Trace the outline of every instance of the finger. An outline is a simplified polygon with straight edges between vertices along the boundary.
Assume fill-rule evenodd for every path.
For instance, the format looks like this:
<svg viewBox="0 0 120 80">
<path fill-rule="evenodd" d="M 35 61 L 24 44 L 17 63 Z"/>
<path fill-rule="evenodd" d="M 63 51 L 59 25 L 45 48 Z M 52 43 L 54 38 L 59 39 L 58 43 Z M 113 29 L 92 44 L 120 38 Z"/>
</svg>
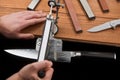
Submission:
<svg viewBox="0 0 120 80">
<path fill-rule="evenodd" d="M 50 80 L 52 79 L 53 72 L 54 72 L 53 68 L 48 68 L 50 69 L 46 71 L 46 76 L 44 78 L 45 80 L 49 79 Z"/>
<path fill-rule="evenodd" d="M 27 33 L 21 33 L 17 35 L 18 38 L 23 39 L 33 39 L 35 36 L 33 34 Z"/>
<path fill-rule="evenodd" d="M 44 18 L 35 19 L 27 20 L 26 24 L 27 24 L 29 25 L 27 26 L 32 25 L 42 22 L 46 20 L 46 17 L 42 17 Z"/>
<path fill-rule="evenodd" d="M 41 11 L 22 11 L 18 13 L 21 14 L 26 15 L 35 14 L 39 14 L 43 12 Z"/>
<path fill-rule="evenodd" d="M 48 67 L 52 67 L 53 63 L 52 62 L 48 60 L 44 60 L 48 65 Z"/>
<path fill-rule="evenodd" d="M 30 26 L 33 25 L 37 24 L 46 20 L 46 17 L 43 18 L 36 19 L 32 19 L 28 20 L 20 27 L 20 31 L 21 30 Z"/>
<path fill-rule="evenodd" d="M 33 63 L 33 64 L 37 71 L 40 71 L 41 69 L 45 69 L 52 66 L 52 62 L 46 61 L 39 61 L 41 62 L 37 62 Z"/>
<path fill-rule="evenodd" d="M 38 18 L 46 17 L 46 13 L 41 13 L 43 14 L 30 14 L 25 16 L 24 19 L 29 20 L 29 19 Z"/>
<path fill-rule="evenodd" d="M 21 11 L 22 15 L 21 17 L 25 18 L 26 19 L 36 18 L 39 17 L 37 18 L 44 16 L 46 16 L 46 13 L 44 13 L 41 11 L 25 11 L 22 13 Z M 23 14 L 24 14 L 24 15 L 23 16 Z"/>
</svg>

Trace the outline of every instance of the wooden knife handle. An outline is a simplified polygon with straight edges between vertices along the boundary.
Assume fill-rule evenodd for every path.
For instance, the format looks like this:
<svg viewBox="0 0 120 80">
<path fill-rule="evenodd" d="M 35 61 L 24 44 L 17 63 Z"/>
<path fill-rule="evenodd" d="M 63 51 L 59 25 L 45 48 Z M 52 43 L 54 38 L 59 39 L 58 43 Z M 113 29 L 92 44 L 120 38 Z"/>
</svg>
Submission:
<svg viewBox="0 0 120 80">
<path fill-rule="evenodd" d="M 82 32 L 81 28 L 79 24 L 78 17 L 77 19 L 77 14 L 75 12 L 74 7 L 71 0 L 64 0 L 67 8 L 69 12 L 70 16 L 72 20 L 72 22 L 74 26 L 76 32 Z"/>
<path fill-rule="evenodd" d="M 103 12 L 109 12 L 109 10 L 108 6 L 106 2 L 106 0 L 98 0 L 99 3 L 101 7 Z"/>
</svg>

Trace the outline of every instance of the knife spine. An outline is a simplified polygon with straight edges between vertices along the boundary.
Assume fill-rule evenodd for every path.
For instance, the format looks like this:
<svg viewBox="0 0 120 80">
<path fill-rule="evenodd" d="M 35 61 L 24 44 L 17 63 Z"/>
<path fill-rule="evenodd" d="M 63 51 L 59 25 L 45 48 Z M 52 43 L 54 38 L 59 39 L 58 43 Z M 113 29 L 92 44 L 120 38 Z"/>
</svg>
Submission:
<svg viewBox="0 0 120 80">
<path fill-rule="evenodd" d="M 87 15 L 90 20 L 95 19 L 95 15 L 94 14 L 87 1 L 88 0 L 80 0 L 80 2 Z"/>
</svg>

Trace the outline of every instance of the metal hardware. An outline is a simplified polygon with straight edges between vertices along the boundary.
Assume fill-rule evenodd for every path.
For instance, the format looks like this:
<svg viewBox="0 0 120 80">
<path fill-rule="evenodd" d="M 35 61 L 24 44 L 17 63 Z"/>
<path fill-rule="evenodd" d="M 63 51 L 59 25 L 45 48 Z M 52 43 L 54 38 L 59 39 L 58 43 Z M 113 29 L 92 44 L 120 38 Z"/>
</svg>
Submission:
<svg viewBox="0 0 120 80">
<path fill-rule="evenodd" d="M 93 12 L 90 7 L 87 1 L 88 0 L 80 0 L 80 2 L 82 5 L 89 19 L 95 19 L 95 14 L 94 16 Z"/>
<path fill-rule="evenodd" d="M 30 4 L 28 5 L 27 9 L 30 10 L 34 10 L 35 8 L 41 0 L 32 0 Z"/>
<path fill-rule="evenodd" d="M 58 1 L 57 3 L 56 0 L 49 0 L 48 3 L 48 4 L 50 7 L 50 11 L 48 15 L 47 14 L 47 19 L 45 25 L 43 33 L 40 47 L 38 53 L 38 61 L 41 61 L 45 59 L 45 57 L 48 53 L 50 48 L 50 43 L 51 45 L 50 41 L 53 37 L 54 36 L 53 32 L 54 34 L 53 29 L 56 25 L 57 24 L 58 16 L 59 7 L 63 6 L 61 5 L 59 0 Z M 55 19 L 52 15 L 52 11 L 53 7 L 56 7 L 57 10 L 56 17 Z M 57 5 L 58 4 L 60 5 Z"/>
</svg>

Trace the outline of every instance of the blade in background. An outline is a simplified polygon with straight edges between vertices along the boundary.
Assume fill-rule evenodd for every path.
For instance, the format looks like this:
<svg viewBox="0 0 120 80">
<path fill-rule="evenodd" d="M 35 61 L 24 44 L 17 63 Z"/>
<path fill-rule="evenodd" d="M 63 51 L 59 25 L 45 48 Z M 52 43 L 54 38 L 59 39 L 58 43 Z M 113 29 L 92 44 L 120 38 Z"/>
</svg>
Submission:
<svg viewBox="0 0 120 80">
<path fill-rule="evenodd" d="M 97 32 L 101 31 L 112 28 L 112 25 L 111 27 L 110 22 L 108 22 L 103 24 L 102 24 L 98 26 L 92 27 L 94 28 L 90 28 L 89 30 L 86 31 L 91 32 Z"/>
<path fill-rule="evenodd" d="M 38 55 L 38 52 L 34 49 L 5 49 L 7 50 L 3 50 L 13 55 L 25 58 L 33 59 L 37 59 Z"/>
</svg>

